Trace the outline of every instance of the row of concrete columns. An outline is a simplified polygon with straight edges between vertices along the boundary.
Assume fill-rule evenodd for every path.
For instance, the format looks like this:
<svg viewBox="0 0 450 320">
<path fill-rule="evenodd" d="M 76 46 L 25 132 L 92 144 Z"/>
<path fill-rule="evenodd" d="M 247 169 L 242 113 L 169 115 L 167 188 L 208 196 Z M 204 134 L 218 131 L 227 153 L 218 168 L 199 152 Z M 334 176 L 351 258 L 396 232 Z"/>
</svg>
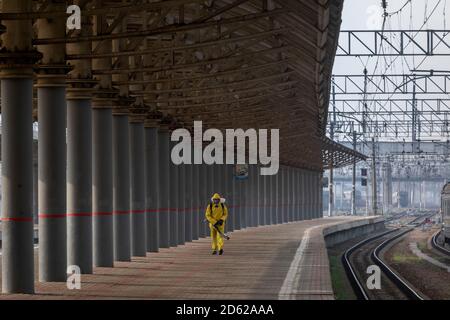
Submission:
<svg viewBox="0 0 450 320">
<path fill-rule="evenodd" d="M 227 231 L 280 223 L 285 223 L 321 217 L 320 173 L 282 166 L 276 176 L 261 176 L 257 165 L 250 165 L 248 179 L 238 180 L 234 174 L 234 165 L 174 165 L 170 159 L 170 136 L 168 130 L 144 126 L 144 122 L 132 122 L 127 115 L 113 115 L 110 109 L 90 109 L 89 105 L 67 103 L 67 198 L 65 193 L 64 164 L 64 141 L 56 140 L 50 129 L 64 131 L 64 126 L 52 126 L 46 122 L 45 111 L 40 123 L 40 193 L 40 281 L 64 281 L 67 265 L 78 265 L 83 273 L 92 273 L 93 266 L 113 267 L 113 261 L 129 261 L 132 256 L 145 256 L 147 252 L 156 252 L 161 248 L 174 247 L 209 235 L 208 225 L 204 220 L 204 211 L 213 193 L 218 192 L 226 199 L 230 212 Z M 4 252 L 4 262 L 12 256 L 22 255 L 30 268 L 33 261 L 32 251 Z M 32 240 L 32 229 L 20 234 L 18 245 Z M 52 204 L 45 195 L 52 189 Z M 48 145 L 60 145 L 61 149 L 47 149 Z M 66 223 L 67 216 L 67 244 L 65 237 Z M 48 101 L 57 101 L 50 96 Z M 67 211 L 63 210 L 67 200 Z M 65 112 L 60 112 L 59 116 L 63 117 Z"/>
<path fill-rule="evenodd" d="M 91 43 L 87 42 L 48 45 L 38 48 L 43 55 L 39 54 L 32 45 L 33 30 L 31 20 L 3 21 L 7 32 L 1 36 L 4 49 L 0 59 L 2 131 L 2 290 L 6 293 L 34 293 L 34 268 L 32 120 L 34 66 L 41 59 L 37 83 L 39 136 L 38 161 L 39 251 L 39 281 L 66 281 L 67 266 L 77 266 L 83 274 L 93 273 L 93 267 L 113 267 L 115 261 L 130 261 L 132 256 L 144 256 L 148 252 L 156 252 L 161 248 L 174 247 L 210 234 L 204 219 L 204 210 L 212 194 L 217 191 L 229 200 L 230 216 L 227 226 L 229 231 L 264 225 L 320 217 L 319 186 L 320 174 L 283 167 L 276 176 L 264 177 L 259 175 L 256 166 L 251 166 L 248 180 L 234 180 L 233 166 L 184 165 L 176 167 L 170 160 L 170 133 L 168 128 L 158 126 L 144 115 L 129 110 L 143 105 L 129 99 L 128 87 L 112 88 L 112 81 L 126 81 L 128 76 L 122 73 L 116 80 L 105 74 L 92 80 L 92 66 L 100 69 L 111 67 L 111 59 L 75 60 L 70 67 L 65 62 L 66 54 L 91 54 Z M 65 38 L 65 25 L 62 19 L 38 19 L 38 33 L 41 38 Z M 32 0 L 2 1 L 2 12 L 31 12 Z M 102 52 L 123 50 L 126 39 L 103 43 Z M 89 36 L 92 30 L 88 17 L 83 16 L 80 36 Z M 96 35 L 105 31 L 105 23 L 100 16 L 94 20 Z M 64 10 L 64 2 L 51 2 L 48 9 L 55 11 Z M 120 58 L 121 66 L 126 67 L 128 60 Z M 123 26 L 119 25 L 114 32 L 119 32 Z"/>
</svg>

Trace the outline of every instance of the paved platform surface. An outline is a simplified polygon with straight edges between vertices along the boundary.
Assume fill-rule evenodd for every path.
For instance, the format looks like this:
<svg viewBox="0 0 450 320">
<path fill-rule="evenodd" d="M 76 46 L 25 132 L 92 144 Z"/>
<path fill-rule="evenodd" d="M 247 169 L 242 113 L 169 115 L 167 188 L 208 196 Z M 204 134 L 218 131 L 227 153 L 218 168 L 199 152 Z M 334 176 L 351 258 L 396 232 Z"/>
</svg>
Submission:
<svg viewBox="0 0 450 320">
<path fill-rule="evenodd" d="M 333 299 L 333 295 L 327 253 L 322 233 L 324 227 L 357 219 L 358 218 L 342 218 L 329 218 L 248 229 L 233 232 L 230 240 L 225 243 L 224 256 L 211 256 L 210 251 L 210 238 L 205 238 L 175 248 L 163 249 L 158 253 L 150 253 L 144 258 L 133 258 L 131 262 L 116 263 L 114 268 L 95 268 L 93 275 L 82 275 L 82 290 L 68 290 L 65 283 L 36 283 L 36 295 L 0 295 L 0 299 L 220 299 Z M 37 280 L 37 249 L 35 249 L 35 268 Z"/>
</svg>

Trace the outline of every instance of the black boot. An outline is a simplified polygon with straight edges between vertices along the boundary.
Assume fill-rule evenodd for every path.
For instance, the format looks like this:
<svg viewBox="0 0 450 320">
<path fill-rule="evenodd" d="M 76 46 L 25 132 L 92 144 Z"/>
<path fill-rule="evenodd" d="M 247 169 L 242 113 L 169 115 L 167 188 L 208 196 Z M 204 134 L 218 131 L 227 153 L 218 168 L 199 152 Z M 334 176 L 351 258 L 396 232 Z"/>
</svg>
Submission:
<svg viewBox="0 0 450 320">
<path fill-rule="evenodd" d="M 219 251 L 219 255 L 222 255 L 224 251 L 222 250 L 224 249 L 220 249 Z"/>
<path fill-rule="evenodd" d="M 217 251 L 215 250 L 213 250 L 212 255 L 216 255 L 217 253 Z"/>
</svg>

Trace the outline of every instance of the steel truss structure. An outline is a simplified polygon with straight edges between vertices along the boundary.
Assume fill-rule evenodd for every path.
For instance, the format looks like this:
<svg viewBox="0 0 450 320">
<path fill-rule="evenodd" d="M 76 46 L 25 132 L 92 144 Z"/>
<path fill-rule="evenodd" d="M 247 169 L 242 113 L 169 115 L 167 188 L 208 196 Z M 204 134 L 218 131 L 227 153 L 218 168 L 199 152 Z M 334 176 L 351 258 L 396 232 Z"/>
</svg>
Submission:
<svg viewBox="0 0 450 320">
<path fill-rule="evenodd" d="M 415 127 L 416 139 L 440 139 L 448 137 L 450 133 L 449 123 L 450 103 L 450 99 L 419 99 L 415 100 L 409 99 L 403 99 L 373 98 L 366 101 L 359 99 L 335 99 L 335 108 L 330 107 L 329 119 L 334 119 L 333 110 L 335 110 L 335 118 L 334 127 L 335 133 L 345 133 L 349 135 L 355 130 L 358 132 L 365 132 L 370 135 L 374 135 L 379 138 L 396 138 L 401 139 L 410 137 Z M 328 132 L 331 132 L 331 122 L 328 127 Z"/>
<path fill-rule="evenodd" d="M 377 30 L 343 30 L 340 34 L 337 56 L 342 57 L 379 56 L 450 56 L 450 30 Z"/>
<path fill-rule="evenodd" d="M 431 74 L 423 75 L 411 74 L 365 75 L 333 75 L 333 83 L 336 95 L 390 95 L 413 94 L 431 94 L 435 95 L 440 94 L 450 94 L 450 74 Z"/>
</svg>

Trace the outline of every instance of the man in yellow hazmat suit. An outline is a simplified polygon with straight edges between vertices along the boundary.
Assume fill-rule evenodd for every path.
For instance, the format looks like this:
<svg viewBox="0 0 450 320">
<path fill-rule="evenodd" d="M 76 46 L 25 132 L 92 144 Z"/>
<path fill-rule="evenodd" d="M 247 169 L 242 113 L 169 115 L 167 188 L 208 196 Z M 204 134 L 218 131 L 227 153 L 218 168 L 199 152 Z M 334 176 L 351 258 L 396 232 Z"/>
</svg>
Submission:
<svg viewBox="0 0 450 320">
<path fill-rule="evenodd" d="M 208 220 L 211 233 L 212 249 L 213 250 L 212 254 L 216 256 L 217 252 L 221 255 L 223 254 L 223 246 L 224 242 L 223 239 L 217 230 L 218 228 L 223 234 L 224 232 L 225 222 L 227 218 L 228 214 L 228 210 L 224 203 L 220 200 L 222 200 L 219 194 L 215 193 L 212 198 L 212 202 L 207 206 L 205 214 L 207 220 Z"/>
</svg>

